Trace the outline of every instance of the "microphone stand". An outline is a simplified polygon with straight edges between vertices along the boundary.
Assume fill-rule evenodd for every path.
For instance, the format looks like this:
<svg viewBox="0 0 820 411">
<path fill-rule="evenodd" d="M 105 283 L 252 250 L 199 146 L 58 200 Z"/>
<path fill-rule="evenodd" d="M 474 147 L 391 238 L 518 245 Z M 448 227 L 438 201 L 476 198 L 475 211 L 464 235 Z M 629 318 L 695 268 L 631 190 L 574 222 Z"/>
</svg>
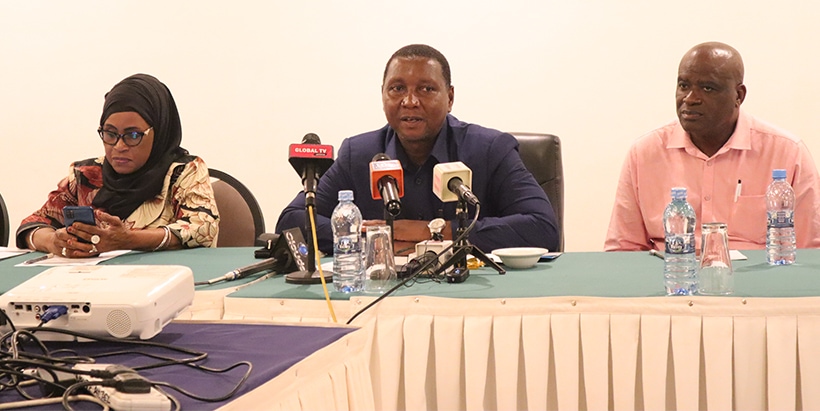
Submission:
<svg viewBox="0 0 820 411">
<path fill-rule="evenodd" d="M 308 250 L 308 255 L 306 265 L 306 270 L 293 272 L 285 276 L 285 282 L 293 284 L 320 284 L 322 281 L 320 274 L 316 269 L 316 261 L 315 244 L 317 240 L 313 235 L 313 228 L 310 216 L 311 212 L 315 211 L 315 194 L 310 192 L 306 194 L 305 216 L 306 220 L 305 224 L 306 230 L 306 242 Z M 325 282 L 332 282 L 332 272 L 324 273 Z"/>
<path fill-rule="evenodd" d="M 383 213 L 384 217 L 386 223 L 390 229 L 391 243 L 395 237 L 394 224 L 394 216 L 385 208 Z M 394 250 L 394 254 L 395 252 L 397 250 Z"/>
<path fill-rule="evenodd" d="M 313 236 L 313 228 L 311 222 L 310 213 L 315 211 L 315 206 L 312 204 L 308 205 L 306 204 L 305 225 L 307 232 L 306 238 L 306 242 L 308 246 L 308 252 L 307 271 L 311 273 L 316 272 L 316 266 L 315 262 L 316 258 L 314 245 L 317 240 Z M 306 202 L 308 202 L 307 197 Z"/>
<path fill-rule="evenodd" d="M 467 225 L 468 211 L 466 201 L 459 199 L 456 209 L 459 224 L 456 237 L 461 239 L 454 246 L 454 251 L 451 257 L 435 271 L 434 275 L 438 276 L 452 266 L 454 268 L 452 272 L 446 274 L 446 281 L 449 283 L 460 283 L 465 281 L 469 276 L 469 271 L 466 260 L 468 254 L 471 254 L 502 275 L 506 273 L 505 269 L 492 260 L 481 250 L 476 246 L 470 243 L 466 236 L 461 235 L 466 231 Z"/>
</svg>

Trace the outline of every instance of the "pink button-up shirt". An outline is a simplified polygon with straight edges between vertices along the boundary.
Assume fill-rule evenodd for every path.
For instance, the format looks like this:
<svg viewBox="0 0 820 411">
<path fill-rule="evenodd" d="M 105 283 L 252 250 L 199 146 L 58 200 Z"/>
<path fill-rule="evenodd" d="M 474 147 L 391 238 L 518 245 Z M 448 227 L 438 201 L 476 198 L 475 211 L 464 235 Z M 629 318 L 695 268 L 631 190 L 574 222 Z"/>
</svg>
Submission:
<svg viewBox="0 0 820 411">
<path fill-rule="evenodd" d="M 707 157 L 692 142 L 677 120 L 643 136 L 635 142 L 628 153 L 621 172 L 605 244 L 605 251 L 632 251 L 664 248 L 664 233 L 662 217 L 666 205 L 671 201 L 670 192 L 672 187 L 687 187 L 688 201 L 695 210 L 697 217 L 696 241 L 700 248 L 700 225 L 705 222 L 722 222 L 727 223 L 730 249 L 761 249 L 765 247 L 766 223 L 766 209 L 765 194 L 773 169 L 787 169 L 787 179 L 795 190 L 796 202 L 794 221 L 798 248 L 814 248 L 820 246 L 820 183 L 817 169 L 805 144 L 797 137 L 745 114 L 741 110 L 735 132 L 719 151 L 711 157 Z M 740 184 L 740 192 L 736 199 L 737 188 Z"/>
</svg>

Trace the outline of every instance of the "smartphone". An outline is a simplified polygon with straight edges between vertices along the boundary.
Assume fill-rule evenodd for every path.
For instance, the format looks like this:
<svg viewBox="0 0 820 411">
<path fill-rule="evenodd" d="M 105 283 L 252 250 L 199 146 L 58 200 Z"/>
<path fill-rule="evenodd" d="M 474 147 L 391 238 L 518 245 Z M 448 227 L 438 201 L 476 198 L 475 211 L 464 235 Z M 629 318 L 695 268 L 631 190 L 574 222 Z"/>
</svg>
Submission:
<svg viewBox="0 0 820 411">
<path fill-rule="evenodd" d="M 539 262 L 549 262 L 554 260 L 564 253 L 561 252 L 549 252 L 539 257 Z"/>
<path fill-rule="evenodd" d="M 64 225 L 67 227 L 70 226 L 75 222 L 79 222 L 91 225 L 96 225 L 93 208 L 90 206 L 63 206 Z"/>
<path fill-rule="evenodd" d="M 91 225 L 96 225 L 93 208 L 90 206 L 63 206 L 64 225 L 67 227 L 71 226 L 75 222 L 79 222 Z M 77 237 L 80 242 L 89 243 L 87 240 Z"/>
</svg>

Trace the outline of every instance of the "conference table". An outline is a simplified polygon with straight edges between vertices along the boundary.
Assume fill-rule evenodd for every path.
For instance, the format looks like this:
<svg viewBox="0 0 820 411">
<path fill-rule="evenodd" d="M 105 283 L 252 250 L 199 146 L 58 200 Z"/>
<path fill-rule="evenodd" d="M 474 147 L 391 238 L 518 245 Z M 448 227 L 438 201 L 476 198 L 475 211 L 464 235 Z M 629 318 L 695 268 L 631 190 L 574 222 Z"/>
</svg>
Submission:
<svg viewBox="0 0 820 411">
<path fill-rule="evenodd" d="M 524 270 L 509 270 L 504 276 L 486 267 L 476 270 L 461 284 L 418 282 L 379 302 L 354 320 L 353 325 L 375 324 L 371 370 L 377 409 L 613 409 L 617 410 L 648 409 L 820 409 L 820 358 L 815 351 L 820 345 L 820 250 L 799 250 L 797 263 L 791 266 L 768 266 L 763 251 L 742 251 L 749 259 L 734 262 L 735 288 L 734 296 L 664 296 L 662 275 L 663 261 L 645 252 L 602 253 L 596 252 L 566 253 L 554 261 Z M 327 309 L 318 286 L 293 286 L 276 277 L 227 294 L 223 318 L 277 321 L 328 321 Z M 367 295 L 351 295 L 345 304 L 334 305 L 341 319 L 349 318 L 375 298 Z"/>
<path fill-rule="evenodd" d="M 465 283 L 453 284 L 423 279 L 372 306 L 352 321 L 366 335 L 374 409 L 820 409 L 820 358 L 813 350 L 820 345 L 820 250 L 800 250 L 794 266 L 767 266 L 763 250 L 744 250 L 747 260 L 734 261 L 735 293 L 731 296 L 664 296 L 662 277 L 663 261 L 644 252 L 567 252 L 556 260 L 525 270 L 508 270 L 504 276 L 488 268 L 473 270 Z M 217 317 L 224 321 L 254 321 L 280 323 L 327 324 L 333 322 L 320 285 L 292 285 L 277 275 L 266 278 L 247 278 L 238 283 L 198 288 L 190 319 Z M 222 248 L 172 252 L 127 254 L 106 262 L 110 264 L 183 264 L 192 267 L 197 281 L 216 277 L 234 268 L 254 262 L 251 248 Z M 338 323 L 346 321 L 376 299 L 375 295 L 330 293 Z M 7 289 L 4 280 L 0 278 L 0 291 Z"/>
</svg>

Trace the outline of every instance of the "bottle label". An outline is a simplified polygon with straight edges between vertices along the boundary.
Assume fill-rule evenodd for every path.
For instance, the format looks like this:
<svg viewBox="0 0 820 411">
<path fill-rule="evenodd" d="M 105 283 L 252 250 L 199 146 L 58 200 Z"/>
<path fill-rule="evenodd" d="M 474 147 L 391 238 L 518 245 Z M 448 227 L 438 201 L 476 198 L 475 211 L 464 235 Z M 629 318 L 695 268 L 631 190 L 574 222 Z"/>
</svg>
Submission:
<svg viewBox="0 0 820 411">
<path fill-rule="evenodd" d="M 684 254 L 693 253 L 695 248 L 695 238 L 693 233 L 691 234 L 677 235 L 667 236 L 665 243 L 665 252 L 669 254 Z"/>
<path fill-rule="evenodd" d="M 344 237 L 339 238 L 336 245 L 336 250 L 342 253 L 347 253 L 353 251 L 354 245 L 351 237 L 347 236 L 342 236 Z"/>
<path fill-rule="evenodd" d="M 794 227 L 793 215 L 793 211 L 787 210 L 781 211 L 768 211 L 768 228 L 790 228 Z"/>
</svg>

